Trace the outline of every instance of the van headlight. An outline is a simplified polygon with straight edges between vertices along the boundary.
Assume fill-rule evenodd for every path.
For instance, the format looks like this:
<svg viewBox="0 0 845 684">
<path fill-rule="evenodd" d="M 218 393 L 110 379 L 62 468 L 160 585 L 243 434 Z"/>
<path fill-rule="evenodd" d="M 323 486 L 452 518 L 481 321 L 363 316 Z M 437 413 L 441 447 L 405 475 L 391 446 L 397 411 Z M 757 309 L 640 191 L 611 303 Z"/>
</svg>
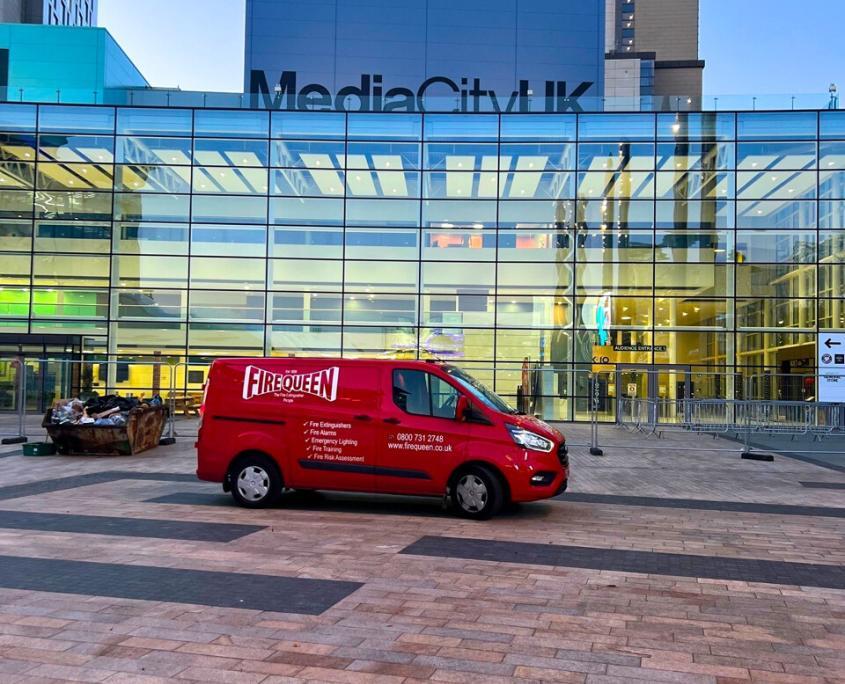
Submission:
<svg viewBox="0 0 845 684">
<path fill-rule="evenodd" d="M 506 424 L 509 433 L 516 444 L 529 449 L 544 452 L 550 452 L 554 446 L 552 441 L 533 432 L 524 429 L 516 425 Z"/>
</svg>

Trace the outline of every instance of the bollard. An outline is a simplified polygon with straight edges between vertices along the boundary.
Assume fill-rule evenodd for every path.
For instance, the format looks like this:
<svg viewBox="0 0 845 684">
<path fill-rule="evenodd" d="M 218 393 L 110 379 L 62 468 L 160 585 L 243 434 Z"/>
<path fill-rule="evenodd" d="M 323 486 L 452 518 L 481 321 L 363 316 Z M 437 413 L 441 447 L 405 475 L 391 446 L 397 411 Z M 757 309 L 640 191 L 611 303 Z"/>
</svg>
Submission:
<svg viewBox="0 0 845 684">
<path fill-rule="evenodd" d="M 593 386 L 591 426 L 591 443 L 589 453 L 595 456 L 603 456 L 603 451 L 598 445 L 598 419 L 599 397 L 599 386 L 598 379 L 594 374 L 593 379 Z"/>
</svg>

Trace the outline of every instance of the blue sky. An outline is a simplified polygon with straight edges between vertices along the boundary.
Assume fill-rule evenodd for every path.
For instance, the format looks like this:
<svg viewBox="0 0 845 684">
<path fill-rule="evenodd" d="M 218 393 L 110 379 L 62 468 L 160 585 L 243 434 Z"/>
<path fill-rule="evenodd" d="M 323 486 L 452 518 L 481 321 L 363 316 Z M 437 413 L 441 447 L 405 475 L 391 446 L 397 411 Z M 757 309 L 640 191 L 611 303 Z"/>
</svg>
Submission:
<svg viewBox="0 0 845 684">
<path fill-rule="evenodd" d="M 701 57 L 708 61 L 705 73 L 705 93 L 713 95 L 818 93 L 825 92 L 833 81 L 845 92 L 845 2 L 834 0 L 701 0 Z M 99 0 L 99 23 L 108 28 L 152 84 L 160 87 L 178 86 L 185 90 L 240 91 L 243 84 L 244 0 L 145 0 L 138 2 L 123 0 Z"/>
</svg>

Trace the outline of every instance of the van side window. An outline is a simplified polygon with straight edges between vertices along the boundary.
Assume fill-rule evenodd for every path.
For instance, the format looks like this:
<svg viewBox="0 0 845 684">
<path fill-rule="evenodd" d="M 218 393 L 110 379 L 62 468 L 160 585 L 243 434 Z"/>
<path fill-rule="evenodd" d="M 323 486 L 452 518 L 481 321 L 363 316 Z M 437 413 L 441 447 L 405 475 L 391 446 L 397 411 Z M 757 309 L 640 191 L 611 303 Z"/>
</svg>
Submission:
<svg viewBox="0 0 845 684">
<path fill-rule="evenodd" d="M 399 408 L 408 413 L 419 415 L 454 419 L 459 393 L 456 389 L 442 379 L 424 371 L 400 369 L 395 369 L 393 373 L 393 401 Z"/>
</svg>

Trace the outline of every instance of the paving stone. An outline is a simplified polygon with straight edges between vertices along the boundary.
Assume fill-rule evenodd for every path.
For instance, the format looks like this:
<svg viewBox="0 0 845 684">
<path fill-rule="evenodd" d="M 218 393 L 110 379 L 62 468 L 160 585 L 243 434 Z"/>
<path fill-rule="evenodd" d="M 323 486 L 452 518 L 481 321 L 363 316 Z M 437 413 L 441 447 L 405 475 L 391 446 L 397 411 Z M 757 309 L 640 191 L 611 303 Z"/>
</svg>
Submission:
<svg viewBox="0 0 845 684">
<path fill-rule="evenodd" d="M 845 567 L 833 565 L 791 563 L 743 558 L 714 558 L 705 556 L 556 545 L 535 544 L 494 540 L 426 536 L 402 549 L 401 553 L 417 555 L 580 568 L 687 577 L 697 577 L 839 589 L 845 589 Z"/>
</svg>

